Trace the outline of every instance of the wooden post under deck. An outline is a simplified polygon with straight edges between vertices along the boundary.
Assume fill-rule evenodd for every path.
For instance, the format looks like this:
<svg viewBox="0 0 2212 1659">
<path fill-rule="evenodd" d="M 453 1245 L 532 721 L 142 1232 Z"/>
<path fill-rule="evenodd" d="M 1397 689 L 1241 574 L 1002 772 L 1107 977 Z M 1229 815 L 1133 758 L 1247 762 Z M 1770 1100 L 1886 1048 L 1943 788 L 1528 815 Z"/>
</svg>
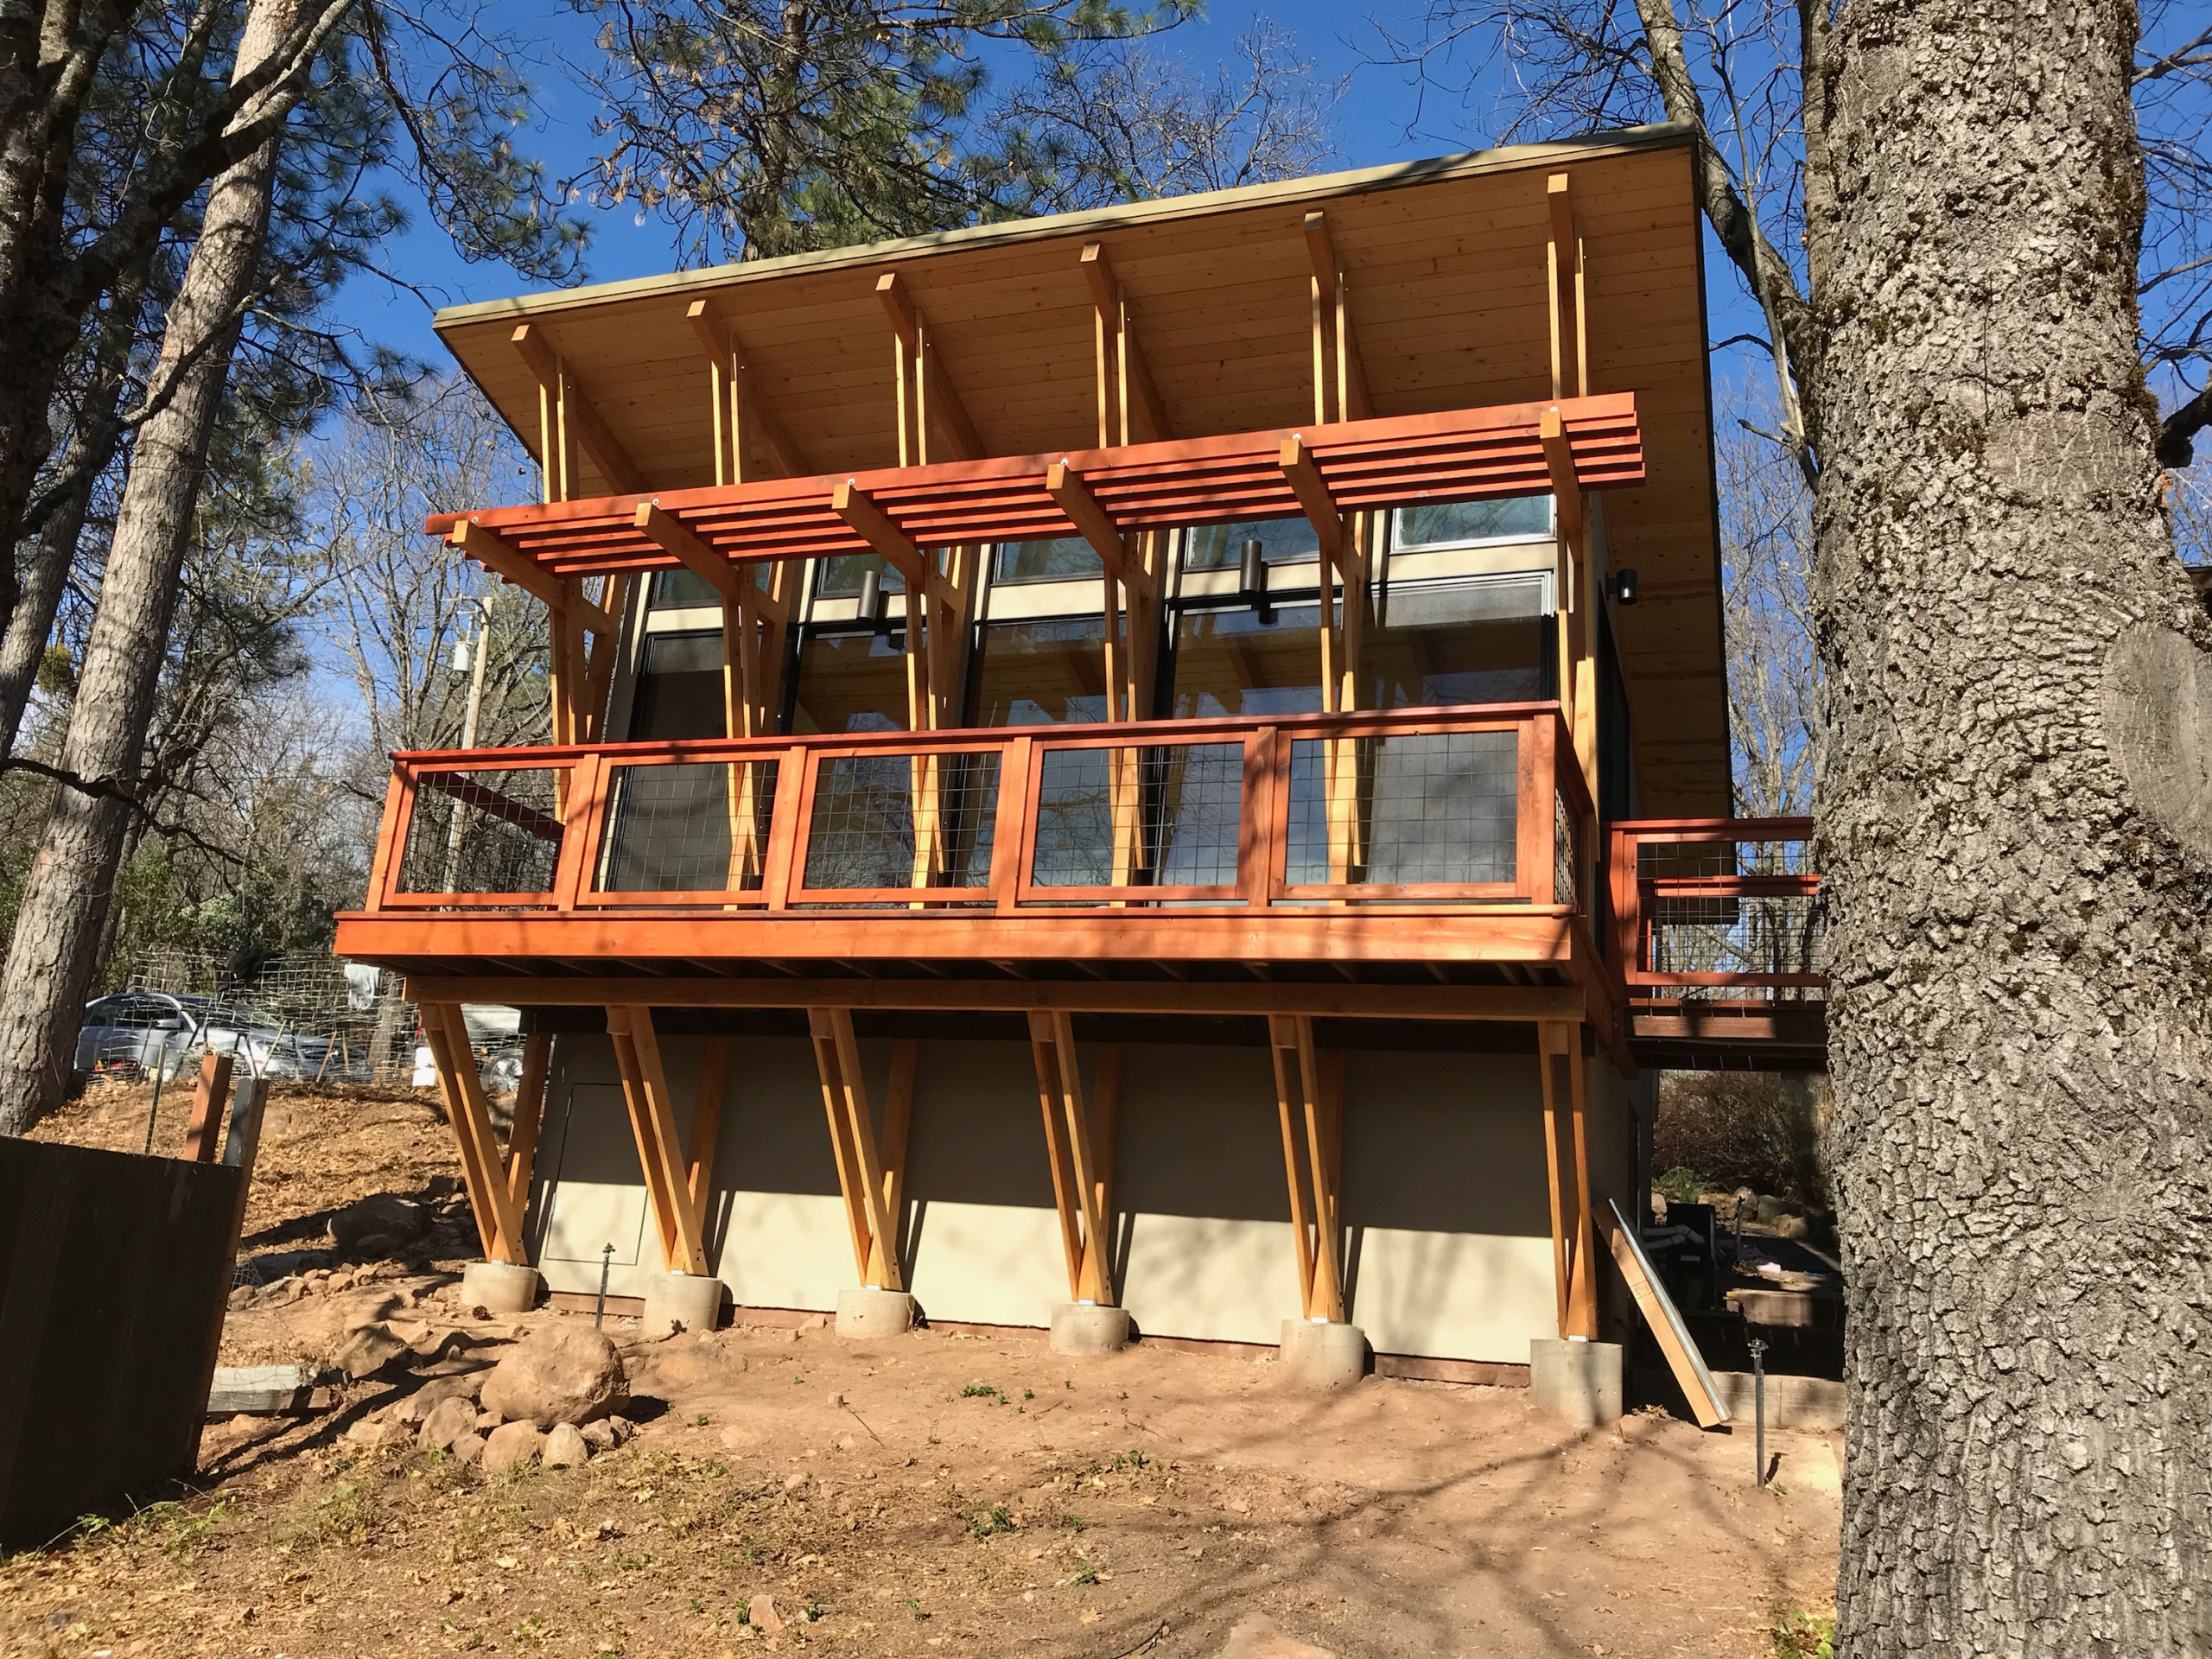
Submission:
<svg viewBox="0 0 2212 1659">
<path fill-rule="evenodd" d="M 505 1177 L 509 1192 L 519 1213 L 524 1207 L 543 1114 L 552 1041 L 550 1033 L 534 1033 L 525 1039 L 523 1062 L 515 1099 L 505 1164 Z"/>
<path fill-rule="evenodd" d="M 1579 1026 L 1562 1021 L 1541 1024 L 1539 1049 L 1555 1274 L 1555 1292 L 1560 1335 L 1594 1338 L 1596 1332 L 1594 1229 L 1591 1208 L 1586 1136 L 1587 1077 Z M 1563 1102 L 1558 1062 L 1566 1061 L 1567 1077 Z M 1562 1154 L 1560 1133 L 1567 1130 L 1567 1147 Z"/>
<path fill-rule="evenodd" d="M 632 1005 L 608 1006 L 607 1019 L 664 1262 L 668 1270 L 705 1277 L 709 1273 L 700 1209 L 693 1198 L 683 1153 L 678 1144 L 671 1100 L 649 1007 Z"/>
<path fill-rule="evenodd" d="M 422 1004 L 422 1027 L 432 1054 L 460 1153 L 463 1179 L 486 1259 L 527 1266 L 518 1205 L 510 1190 L 460 1004 Z"/>
<path fill-rule="evenodd" d="M 886 1170 L 868 1099 L 849 1007 L 810 1008 L 809 1020 L 842 1194 L 845 1204 L 858 1274 L 865 1286 L 889 1290 L 904 1289 L 897 1245 L 897 1215 L 891 1204 L 900 1181 Z M 899 1122 L 895 1155 L 903 1167 L 906 1125 Z M 908 1065 L 906 1100 L 911 1101 L 912 1064 Z M 894 1055 L 894 1098 L 899 1063 Z"/>
<path fill-rule="evenodd" d="M 1111 1133 L 1118 1107 L 1119 1053 L 1101 1054 L 1100 1113 L 1096 1118 L 1086 1110 L 1070 1015 L 1058 1012 L 1032 1013 L 1028 1023 L 1071 1300 L 1111 1306 L 1116 1302 L 1111 1274 L 1109 1225 L 1112 1152 L 1104 1137 Z"/>
<path fill-rule="evenodd" d="M 1301 1015 L 1270 1016 L 1270 1041 L 1299 1266 L 1303 1318 L 1342 1323 L 1345 1315 L 1338 1248 L 1344 1063 L 1341 1052 L 1319 1053 L 1314 1046 L 1311 1017 Z"/>
</svg>

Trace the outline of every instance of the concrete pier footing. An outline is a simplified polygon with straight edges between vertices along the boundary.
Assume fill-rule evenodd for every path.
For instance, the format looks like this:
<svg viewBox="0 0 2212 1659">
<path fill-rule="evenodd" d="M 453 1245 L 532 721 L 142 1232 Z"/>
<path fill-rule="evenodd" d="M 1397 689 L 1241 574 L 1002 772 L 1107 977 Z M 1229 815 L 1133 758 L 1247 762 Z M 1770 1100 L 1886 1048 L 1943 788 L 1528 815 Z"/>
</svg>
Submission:
<svg viewBox="0 0 2212 1659">
<path fill-rule="evenodd" d="M 1356 1384 L 1368 1370 L 1369 1349 L 1363 1329 L 1347 1323 L 1287 1319 L 1281 1323 L 1281 1360 L 1287 1380 L 1303 1386 L 1319 1389 L 1343 1388 Z"/>
<path fill-rule="evenodd" d="M 1070 1356 L 1099 1356 L 1116 1352 L 1128 1345 L 1131 1336 L 1131 1319 L 1126 1309 L 1113 1306 L 1071 1302 L 1056 1305 L 1052 1311 L 1049 1343 L 1052 1352 Z"/>
<path fill-rule="evenodd" d="M 725 1287 L 718 1278 L 671 1273 L 652 1275 L 647 1281 L 640 1325 L 641 1334 L 650 1338 L 666 1335 L 677 1328 L 694 1332 L 711 1332 L 719 1326 Z"/>
<path fill-rule="evenodd" d="M 1534 1338 L 1530 1344 L 1530 1387 L 1535 1403 L 1581 1430 L 1616 1422 L 1623 1414 L 1623 1349 L 1620 1344 L 1573 1338 Z"/>
<path fill-rule="evenodd" d="M 461 1281 L 461 1302 L 467 1307 L 480 1306 L 493 1313 L 516 1313 L 530 1311 L 537 1301 L 542 1282 L 538 1271 L 531 1266 L 486 1260 L 468 1262 L 464 1268 Z"/>
<path fill-rule="evenodd" d="M 900 1335 L 914 1328 L 917 1305 L 912 1294 L 864 1286 L 838 1292 L 835 1325 L 838 1336 L 851 1338 L 874 1338 Z"/>
</svg>

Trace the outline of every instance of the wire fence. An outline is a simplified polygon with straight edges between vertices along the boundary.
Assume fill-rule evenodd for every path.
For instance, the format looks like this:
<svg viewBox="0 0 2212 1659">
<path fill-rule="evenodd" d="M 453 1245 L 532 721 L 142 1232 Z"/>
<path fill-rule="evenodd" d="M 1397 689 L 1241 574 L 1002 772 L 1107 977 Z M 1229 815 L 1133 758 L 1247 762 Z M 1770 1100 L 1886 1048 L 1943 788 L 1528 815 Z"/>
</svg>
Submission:
<svg viewBox="0 0 2212 1659">
<path fill-rule="evenodd" d="M 88 1003 L 77 1033 L 74 1070 L 90 1083 L 130 1083 L 192 1074 L 207 1052 L 230 1053 L 237 1067 L 256 1076 L 298 1082 L 421 1088 L 435 1086 L 435 1077 L 415 1006 L 404 1000 L 398 974 L 322 954 L 226 958 L 169 947 L 144 952 L 130 965 L 118 988 Z M 471 1039 L 487 1090 L 509 1094 L 518 1083 L 523 1041 L 514 1009 L 474 1007 L 467 1011 Z"/>
</svg>

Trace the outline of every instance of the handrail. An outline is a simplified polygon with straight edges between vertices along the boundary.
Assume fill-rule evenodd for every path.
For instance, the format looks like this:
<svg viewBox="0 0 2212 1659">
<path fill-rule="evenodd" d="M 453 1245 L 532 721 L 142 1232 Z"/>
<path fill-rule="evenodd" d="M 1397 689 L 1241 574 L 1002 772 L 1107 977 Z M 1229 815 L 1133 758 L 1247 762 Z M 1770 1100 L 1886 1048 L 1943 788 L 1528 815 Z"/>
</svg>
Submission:
<svg viewBox="0 0 2212 1659">
<path fill-rule="evenodd" d="M 895 907 L 906 914 L 1151 914 L 1357 907 L 1402 915 L 1506 910 L 1523 914 L 1588 913 L 1595 817 L 1558 704 L 1544 702 L 1085 725 L 398 753 L 364 912 L 715 912 L 736 919 Z M 493 890 L 444 892 L 457 816 L 494 849 Z M 639 855 L 682 887 L 615 886 L 624 839 L 667 836 Z M 1374 747 L 1490 734 L 1508 744 Z M 551 808 L 555 773 L 564 775 L 565 812 Z M 700 768 L 682 779 L 650 776 L 666 767 Z M 416 821 L 425 798 L 442 813 Z"/>
<path fill-rule="evenodd" d="M 1700 871 L 1679 875 L 1645 871 L 1643 852 L 1647 847 L 1716 848 L 1810 842 L 1815 829 L 1810 817 L 1629 820 L 1610 825 L 1608 864 L 1613 922 L 1611 957 L 1620 986 L 1630 992 L 1663 988 L 1738 988 L 1772 991 L 1824 988 L 1827 975 L 1808 967 L 1726 967 L 1716 963 L 1728 957 L 1813 961 L 1821 930 L 1817 906 L 1821 877 L 1809 869 Z M 1691 934 L 1690 950 L 1715 958 L 1716 965 L 1694 968 L 1661 966 L 1662 932 L 1671 927 Z M 1793 938 L 1785 939 L 1775 925 L 1782 907 L 1800 904 Z"/>
</svg>

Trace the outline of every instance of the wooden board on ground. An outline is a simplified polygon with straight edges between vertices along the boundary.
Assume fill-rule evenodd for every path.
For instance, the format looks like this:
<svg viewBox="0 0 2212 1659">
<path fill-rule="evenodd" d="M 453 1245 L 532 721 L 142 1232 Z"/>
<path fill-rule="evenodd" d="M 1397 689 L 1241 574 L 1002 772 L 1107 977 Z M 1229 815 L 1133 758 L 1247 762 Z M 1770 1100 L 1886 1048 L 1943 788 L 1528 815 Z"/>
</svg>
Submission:
<svg viewBox="0 0 2212 1659">
<path fill-rule="evenodd" d="M 1644 1318 L 1649 1325 L 1700 1427 L 1708 1429 L 1728 1422 L 1731 1414 L 1702 1356 L 1616 1202 L 1609 1198 L 1597 1217 L 1608 1236 L 1612 1254 Z"/>
</svg>

